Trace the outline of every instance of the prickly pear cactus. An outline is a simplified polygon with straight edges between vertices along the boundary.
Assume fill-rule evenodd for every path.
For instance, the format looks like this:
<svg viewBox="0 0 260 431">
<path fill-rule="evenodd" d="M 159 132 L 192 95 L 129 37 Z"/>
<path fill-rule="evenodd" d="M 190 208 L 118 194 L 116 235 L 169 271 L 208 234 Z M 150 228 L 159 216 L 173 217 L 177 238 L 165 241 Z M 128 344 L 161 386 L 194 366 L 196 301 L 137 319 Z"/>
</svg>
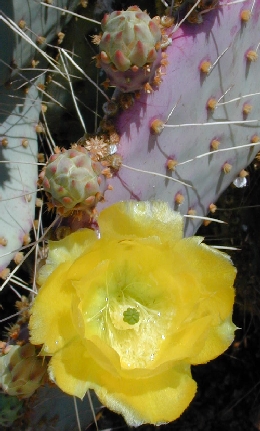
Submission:
<svg viewBox="0 0 260 431">
<path fill-rule="evenodd" d="M 247 166 L 259 150 L 259 117 L 260 113 L 259 94 L 259 65 L 255 35 L 259 33 L 260 25 L 260 3 L 249 0 L 242 3 L 227 5 L 224 0 L 215 9 L 204 15 L 204 21 L 200 24 L 183 24 L 179 26 L 164 27 L 164 19 L 161 20 L 162 33 L 168 37 L 169 45 L 165 51 L 166 56 L 161 63 L 162 82 L 149 94 L 142 92 L 140 98 L 136 98 L 133 105 L 129 94 L 129 109 L 121 110 L 115 119 L 107 117 L 109 121 L 113 121 L 121 138 L 118 147 L 118 153 L 123 157 L 123 162 L 117 174 L 109 181 L 114 190 L 105 192 L 105 201 L 99 205 L 99 209 L 119 200 L 132 199 L 142 200 L 151 199 L 162 199 L 184 214 L 205 215 L 221 193 L 239 174 L 242 169 Z M 186 234 L 193 234 L 199 224 L 192 220 L 187 223 Z M 120 95 L 117 104 L 120 106 Z"/>
<path fill-rule="evenodd" d="M 173 12 L 175 23 L 169 17 L 153 20 L 149 19 L 135 7 L 127 12 L 135 12 L 120 29 L 106 28 L 111 18 L 120 19 L 124 13 L 114 12 L 104 19 L 99 58 L 100 64 L 109 76 L 110 84 L 117 87 L 112 103 L 115 109 L 105 109 L 105 117 L 101 123 L 97 138 L 86 137 L 82 142 L 93 162 L 98 160 L 106 171 L 103 179 L 105 186 L 104 200 L 96 199 L 99 184 L 95 170 L 91 189 L 95 196 L 92 211 L 97 203 L 98 210 L 121 200 L 134 199 L 138 200 L 159 199 L 169 202 L 172 207 L 190 216 L 205 215 L 220 194 L 253 158 L 259 148 L 259 72 L 258 47 L 255 35 L 260 31 L 260 4 L 252 0 L 228 5 L 224 0 L 210 2 L 214 9 L 209 12 L 201 4 L 192 9 L 196 2 L 179 1 Z M 5 268 L 14 252 L 24 242 L 24 234 L 28 233 L 34 217 L 34 193 L 36 189 L 36 128 L 41 107 L 38 91 L 45 90 L 45 86 L 38 89 L 29 81 L 30 92 L 25 96 L 24 108 L 9 109 L 5 129 L 1 129 L 1 151 L 4 163 L 1 172 L 3 176 L 0 207 L 5 224 L 1 224 L 0 261 L 0 270 Z M 15 13 L 22 11 L 25 6 L 19 1 L 20 8 L 13 2 L 8 2 L 8 8 L 0 18 L 8 16 L 18 23 L 19 30 L 12 24 L 9 43 L 12 48 L 16 36 L 19 55 L 10 56 L 10 50 L 4 49 L 1 56 L 8 65 L 13 57 L 18 65 L 18 70 L 12 70 L 7 66 L 0 72 L 4 83 L 17 72 L 22 84 L 27 83 L 19 68 L 27 64 L 47 69 L 47 63 L 36 63 L 45 51 L 40 51 L 53 37 L 62 27 L 62 12 L 48 13 L 50 9 L 39 2 L 27 2 L 31 8 L 37 7 L 41 12 L 34 15 L 30 26 L 26 17 L 23 22 L 13 17 L 13 3 Z M 52 405 L 46 402 L 51 398 L 48 387 L 40 389 L 32 400 L 29 414 L 44 407 L 32 423 L 47 430 L 50 424 L 58 430 L 75 429 L 76 421 L 57 421 L 55 426 L 56 413 L 60 420 L 65 406 L 61 395 L 58 403 L 63 407 L 52 412 L 49 423 L 46 415 Z M 61 215 L 71 210 L 70 204 L 80 204 L 74 194 L 73 181 L 66 175 L 66 184 L 73 189 L 63 195 L 54 182 L 54 196 L 50 198 L 54 205 L 60 199 L 69 198 L 68 207 Z M 93 150 L 93 142 L 102 141 L 105 134 L 106 147 L 116 146 L 116 153 L 98 155 Z M 75 121 L 73 143 L 82 137 L 85 118 Z M 88 104 L 81 87 L 79 93 L 73 94 L 75 105 Z M 128 28 L 136 44 L 134 50 L 130 52 L 124 30 Z M 146 26 L 142 38 L 135 37 L 144 29 L 136 26 L 137 13 L 143 17 Z M 190 234 L 196 231 L 199 223 L 194 219 L 187 222 L 186 233 Z M 54 71 L 64 79 L 64 70 L 49 58 Z M 57 1 L 54 6 L 69 7 L 75 6 L 77 2 Z M 119 43 L 110 51 L 110 40 L 115 39 L 114 32 L 119 33 Z M 48 25 L 40 26 L 38 16 L 42 16 L 43 10 L 47 16 Z M 177 18 L 189 12 L 188 20 L 179 27 Z M 50 132 L 57 137 L 58 122 L 56 116 Z M 11 195 L 11 189 L 19 192 L 17 205 L 10 204 L 17 195 Z M 98 80 L 105 79 L 102 69 L 98 69 Z M 21 159 L 26 169 L 22 173 L 18 163 Z M 18 231 L 9 228 L 11 222 L 20 227 Z M 81 40 L 80 48 L 84 59 L 85 47 Z M 11 241 L 7 236 L 7 232 L 15 232 Z M 32 33 L 27 29 L 35 23 L 36 27 Z M 144 87 L 144 73 L 150 86 Z M 16 161 L 16 175 L 11 167 Z M 30 55 L 23 47 L 29 45 Z M 68 80 L 67 88 L 74 90 Z M 13 183 L 8 180 L 14 175 L 15 179 Z M 1 28 L 7 29 L 6 20 Z M 60 84 L 59 90 L 62 94 L 64 89 Z M 51 189 L 45 184 L 48 194 Z M 79 62 L 76 52 L 75 63 Z M 23 61 L 20 55 L 26 53 Z M 38 84 L 34 74 L 33 82 Z M 14 123 L 20 128 L 14 130 Z M 13 130 L 17 135 L 14 141 Z M 30 206 L 30 213 L 25 211 Z"/>
</svg>

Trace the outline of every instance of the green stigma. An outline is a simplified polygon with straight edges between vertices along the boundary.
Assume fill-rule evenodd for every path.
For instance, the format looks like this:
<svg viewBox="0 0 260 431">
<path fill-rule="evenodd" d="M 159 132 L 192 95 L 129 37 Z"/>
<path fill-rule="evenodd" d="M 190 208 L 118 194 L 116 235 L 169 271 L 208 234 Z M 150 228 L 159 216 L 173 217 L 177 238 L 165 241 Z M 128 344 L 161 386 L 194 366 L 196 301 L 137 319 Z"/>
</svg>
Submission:
<svg viewBox="0 0 260 431">
<path fill-rule="evenodd" d="M 123 321 L 129 324 L 129 325 L 133 325 L 137 323 L 139 321 L 139 317 L 140 313 L 135 309 L 137 308 L 126 308 L 128 309 L 123 312 Z"/>
</svg>

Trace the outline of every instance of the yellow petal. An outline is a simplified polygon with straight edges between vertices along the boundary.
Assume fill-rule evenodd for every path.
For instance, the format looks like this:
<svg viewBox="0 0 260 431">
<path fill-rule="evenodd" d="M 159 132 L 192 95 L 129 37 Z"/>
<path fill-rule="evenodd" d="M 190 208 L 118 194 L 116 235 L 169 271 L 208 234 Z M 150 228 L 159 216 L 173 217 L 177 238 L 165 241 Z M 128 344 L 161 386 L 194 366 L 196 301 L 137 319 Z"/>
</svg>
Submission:
<svg viewBox="0 0 260 431">
<path fill-rule="evenodd" d="M 217 313 L 223 321 L 229 316 L 232 311 L 234 302 L 234 290 L 233 285 L 236 274 L 236 269 L 232 264 L 230 258 L 225 254 L 204 244 L 198 244 L 196 237 L 191 237 L 178 242 L 176 249 L 176 253 L 180 256 L 185 256 L 187 260 L 181 263 L 179 258 L 177 267 L 180 271 L 186 267 L 186 270 L 193 274 L 194 277 L 201 286 L 201 299 L 205 298 L 211 294 L 212 302 L 209 301 L 210 309 L 208 310 L 206 302 L 202 301 L 201 306 L 204 312 L 212 314 Z"/>
<path fill-rule="evenodd" d="M 50 377 L 64 392 L 78 397 L 83 398 L 86 392 L 90 387 L 90 382 L 91 370 L 93 366 L 92 360 L 88 356 L 87 351 L 83 344 L 83 343 L 79 336 L 76 336 L 62 349 L 57 352 L 51 359 L 48 368 Z"/>
<path fill-rule="evenodd" d="M 30 334 L 30 342 L 37 345 L 44 344 L 42 354 L 48 355 L 52 354 L 64 346 L 76 334 L 71 317 L 71 303 L 75 290 L 70 284 L 66 282 L 66 273 L 70 265 L 69 261 L 58 267 L 48 278 L 45 284 L 39 291 L 31 310 L 31 316 L 29 324 Z"/>
<path fill-rule="evenodd" d="M 211 316 L 205 316 L 193 321 L 181 324 L 179 331 L 173 332 L 169 338 L 168 343 L 161 349 L 160 356 L 158 360 L 158 365 L 163 363 L 165 361 L 181 361 L 183 360 L 190 363 L 190 358 L 197 354 L 204 346 L 205 340 L 208 335 L 211 324 Z"/>
<path fill-rule="evenodd" d="M 209 332 L 203 346 L 199 352 L 190 358 L 190 363 L 194 365 L 198 364 L 202 364 L 214 359 L 223 353 L 229 347 L 232 342 L 234 338 L 234 333 L 237 328 L 233 323 L 230 314 L 230 317 L 220 324 L 218 326 L 209 328 Z"/>
<path fill-rule="evenodd" d="M 37 280 L 38 284 L 42 285 L 49 276 L 61 263 L 67 262 L 72 262 L 84 252 L 86 252 L 97 240 L 97 235 L 93 230 L 89 229 L 83 229 L 69 235 L 63 239 L 59 241 L 49 241 L 49 250 L 46 265 L 43 266 L 40 271 Z"/>
<path fill-rule="evenodd" d="M 101 402 L 113 411 L 123 415 L 128 424 L 132 426 L 136 426 L 146 423 L 159 424 L 172 421 L 179 417 L 184 410 L 188 407 L 196 392 L 197 384 L 192 380 L 189 366 L 184 364 L 166 371 L 150 378 L 136 379 L 128 379 L 122 380 L 122 378 L 111 374 L 97 365 L 94 361 L 89 358 L 87 351 L 81 343 L 79 339 L 74 339 L 72 343 L 68 345 L 54 355 L 51 360 L 49 366 L 50 376 L 64 392 L 83 398 L 86 392 L 89 388 L 94 389 Z"/>
<path fill-rule="evenodd" d="M 154 236 L 158 236 L 162 241 L 169 242 L 181 239 L 183 235 L 183 219 L 179 213 L 172 211 L 167 203 L 159 201 L 148 201 L 144 202 L 129 201 L 125 202 L 119 202 L 103 210 L 100 214 L 98 221 L 100 227 L 101 237 L 113 238 L 117 235 L 130 238 L 133 235 L 142 238 L 146 238 Z"/>
<path fill-rule="evenodd" d="M 91 340 L 87 340 L 85 344 L 90 356 L 93 360 L 99 366 L 110 373 L 112 378 L 114 378 L 112 375 L 120 375 L 121 379 L 137 379 L 151 377 L 164 371 L 172 368 L 172 364 L 167 362 L 163 363 L 161 367 L 155 368 L 140 368 L 126 369 L 121 367 L 119 355 L 117 354 L 115 350 L 102 341 L 99 337 L 92 337 Z"/>
<path fill-rule="evenodd" d="M 183 365 L 178 368 L 173 368 L 150 378 L 121 380 L 121 378 L 112 378 L 109 374 L 100 372 L 97 368 L 96 373 L 93 379 L 95 382 L 94 390 L 102 403 L 112 410 L 123 415 L 129 426 L 138 426 L 147 423 L 159 425 L 163 423 L 171 422 L 179 417 L 188 406 L 192 400 L 196 392 L 197 385 L 191 378 L 189 367 Z"/>
</svg>

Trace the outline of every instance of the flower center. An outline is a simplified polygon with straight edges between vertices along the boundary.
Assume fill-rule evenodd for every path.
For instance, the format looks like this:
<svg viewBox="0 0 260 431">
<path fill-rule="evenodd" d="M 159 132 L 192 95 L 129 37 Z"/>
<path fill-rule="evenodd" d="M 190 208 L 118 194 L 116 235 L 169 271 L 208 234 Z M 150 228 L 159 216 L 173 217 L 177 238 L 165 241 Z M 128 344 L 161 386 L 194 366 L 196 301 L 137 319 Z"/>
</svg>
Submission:
<svg viewBox="0 0 260 431">
<path fill-rule="evenodd" d="M 114 300 L 109 301 L 106 315 L 105 330 L 105 336 L 109 344 L 116 350 L 120 357 L 121 365 L 128 368 L 139 368 L 146 367 L 152 361 L 156 359 L 156 356 L 166 338 L 171 318 L 174 313 L 169 313 L 165 310 L 163 314 L 158 310 L 152 309 L 145 306 L 132 297 L 125 297 L 122 302 Z"/>
<path fill-rule="evenodd" d="M 118 353 L 122 368 L 128 369 L 154 367 L 159 356 L 163 344 L 168 341 L 169 333 L 175 314 L 175 309 L 171 300 L 164 296 L 164 285 L 159 283 L 157 273 L 154 275 L 149 262 L 135 263 L 132 255 L 127 259 L 109 261 L 104 267 L 104 273 L 100 272 L 100 276 L 82 305 L 85 323 L 85 334 L 87 338 L 94 334 L 98 335 L 103 341 Z M 127 250 L 134 245 L 124 242 L 124 246 Z"/>
</svg>

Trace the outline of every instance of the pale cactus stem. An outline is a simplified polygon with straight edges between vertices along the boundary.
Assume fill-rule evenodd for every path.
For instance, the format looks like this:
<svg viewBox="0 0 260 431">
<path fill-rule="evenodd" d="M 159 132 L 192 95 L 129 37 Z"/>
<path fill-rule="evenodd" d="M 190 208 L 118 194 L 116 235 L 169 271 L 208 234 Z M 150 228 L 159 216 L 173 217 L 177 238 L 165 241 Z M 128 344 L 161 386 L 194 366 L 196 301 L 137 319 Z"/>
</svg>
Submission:
<svg viewBox="0 0 260 431">
<path fill-rule="evenodd" d="M 28 68 L 37 66 L 32 61 L 38 61 L 42 55 L 40 51 L 45 49 L 47 44 L 58 38 L 58 34 L 71 17 L 71 15 L 65 13 L 61 10 L 48 7 L 51 2 L 42 2 L 39 0 L 34 1 L 14 0 L 0 2 L 0 40 L 5 42 L 1 44 L 0 57 L 1 61 L 0 66 L 0 84 L 3 85 L 8 80 L 10 71 L 6 65 L 12 64 L 16 68 Z M 57 0 L 54 5 L 62 9 L 66 8 L 70 11 L 74 11 L 78 4 L 78 0 Z"/>
<path fill-rule="evenodd" d="M 121 138 L 118 147 L 118 153 L 123 157 L 123 163 L 117 174 L 108 181 L 112 190 L 105 191 L 105 201 L 97 205 L 99 210 L 120 200 L 133 199 L 142 200 L 159 199 L 167 202 L 174 208 L 185 214 L 195 214 L 204 216 L 208 213 L 210 204 L 216 201 L 221 192 L 238 176 L 240 171 L 250 163 L 259 149 L 260 88 L 259 83 L 260 65 L 257 52 L 260 40 L 256 36 L 260 34 L 260 2 L 248 1 L 228 5 L 226 1 L 221 1 L 217 8 L 203 15 L 204 21 L 200 24 L 183 24 L 177 30 L 174 26 L 165 29 L 170 43 L 165 52 L 167 55 L 161 67 L 161 83 L 149 93 L 142 92 L 129 109 L 121 110 L 115 121 L 117 131 Z M 196 219 L 189 219 L 186 226 L 186 235 L 194 234 L 200 222 Z M 163 176 L 156 176 L 153 172 Z"/>
<path fill-rule="evenodd" d="M 38 174 L 37 157 L 38 149 L 36 128 L 38 124 L 41 102 L 38 95 L 38 91 L 36 87 L 31 87 L 25 99 L 22 110 L 19 105 L 15 106 L 12 112 L 0 126 L 0 139 L 1 143 L 0 152 L 0 222 L 0 272 L 8 265 L 10 261 L 24 244 L 28 243 L 28 234 L 33 225 Z"/>
</svg>

